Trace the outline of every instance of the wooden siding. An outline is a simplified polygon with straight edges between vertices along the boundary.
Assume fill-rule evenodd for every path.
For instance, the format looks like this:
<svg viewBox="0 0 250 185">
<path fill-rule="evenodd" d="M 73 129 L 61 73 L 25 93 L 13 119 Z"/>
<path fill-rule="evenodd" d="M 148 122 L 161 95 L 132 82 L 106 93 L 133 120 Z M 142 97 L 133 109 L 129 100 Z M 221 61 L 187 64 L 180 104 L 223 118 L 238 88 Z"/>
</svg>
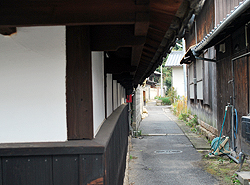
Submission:
<svg viewBox="0 0 250 185">
<path fill-rule="evenodd" d="M 241 122 L 241 117 L 247 115 L 249 111 L 249 85 L 250 81 L 249 76 L 249 57 L 244 57 L 234 61 L 234 66 L 235 88 L 235 107 L 237 111 L 238 115 L 238 132 L 236 144 L 240 149 Z M 227 57 L 227 58 L 220 60 L 217 67 L 218 71 L 217 72 L 218 77 L 217 81 L 218 85 L 218 119 L 219 131 L 222 125 L 225 111 L 225 107 L 228 103 L 232 103 L 232 98 L 230 99 L 233 95 L 233 88 L 232 83 L 228 83 L 232 78 L 232 68 L 231 57 Z M 223 134 L 231 137 L 231 125 L 230 121 L 231 117 L 231 109 L 229 109 L 227 115 L 226 121 L 223 130 Z"/>
<path fill-rule="evenodd" d="M 28 184 L 45 185 L 49 185 L 53 184 L 52 173 L 52 157 L 50 156 L 22 156 L 18 157 L 3 157 L 2 160 L 2 175 L 3 179 L 2 180 L 4 185 L 25 184 L 30 185 Z"/>
<path fill-rule="evenodd" d="M 234 65 L 235 85 L 235 107 L 238 113 L 238 133 L 237 137 L 236 146 L 240 146 L 241 144 L 240 138 L 241 132 L 241 117 L 243 116 L 247 116 L 248 114 L 248 107 L 249 101 L 248 97 L 249 91 L 249 83 L 248 78 L 249 74 L 248 67 L 249 64 L 248 57 L 244 57 L 234 61 Z"/>
<path fill-rule="evenodd" d="M 25 185 L 31 184 L 40 185 L 77 185 L 98 184 L 113 185 L 122 184 L 123 180 L 126 163 L 126 157 L 128 141 L 128 133 L 129 129 L 128 120 L 128 105 L 123 104 L 113 112 L 110 116 L 104 123 L 96 137 L 91 140 L 73 141 L 53 143 L 0 144 L 0 185 L 14 185 L 12 184 Z"/>
<path fill-rule="evenodd" d="M 240 2 L 244 1 L 242 0 L 215 0 L 215 25 L 220 24 L 218 23 L 224 19 L 222 18 L 226 18 L 227 14 L 230 14 L 230 11 L 234 9 L 234 7 L 238 6 Z"/>
<path fill-rule="evenodd" d="M 218 125 L 218 130 L 220 131 L 222 125 L 225 112 L 225 107 L 229 102 L 230 104 L 230 95 L 231 97 L 233 92 L 232 89 L 232 84 L 228 83 L 231 79 L 232 81 L 232 72 L 231 59 L 232 58 L 228 57 L 224 59 L 219 61 L 217 64 L 217 91 L 218 95 L 217 96 L 218 100 L 218 104 L 217 108 L 218 112 L 217 111 Z M 223 130 L 223 134 L 231 136 L 230 135 L 230 112 L 230 108 L 228 111 L 228 115 L 226 118 L 226 123 L 228 123 L 229 124 L 225 124 Z"/>
<path fill-rule="evenodd" d="M 214 21 L 215 17 L 214 16 L 215 14 L 214 9 L 215 11 L 214 4 L 214 0 L 207 0 L 204 5 L 201 11 L 198 16 L 197 16 L 195 21 L 196 21 L 197 40 L 197 43 L 201 41 L 213 28 L 215 24 Z M 186 48 L 188 48 L 191 46 L 196 44 L 195 31 L 195 22 L 194 22 L 190 31 L 185 35 L 186 43 Z"/>
</svg>

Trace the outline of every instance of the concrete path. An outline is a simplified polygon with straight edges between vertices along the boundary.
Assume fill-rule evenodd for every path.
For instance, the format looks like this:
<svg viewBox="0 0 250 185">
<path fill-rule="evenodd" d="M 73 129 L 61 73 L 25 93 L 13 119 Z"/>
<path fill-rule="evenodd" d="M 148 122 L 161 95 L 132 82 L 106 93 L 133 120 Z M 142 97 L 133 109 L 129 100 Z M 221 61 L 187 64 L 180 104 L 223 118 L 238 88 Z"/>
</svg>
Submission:
<svg viewBox="0 0 250 185">
<path fill-rule="evenodd" d="M 149 115 L 141 122 L 139 130 L 142 130 L 143 137 L 133 138 L 131 140 L 132 146 L 130 146 L 130 158 L 128 168 L 128 177 L 129 185 L 196 185 L 212 185 L 219 184 L 215 178 L 214 178 L 199 167 L 196 162 L 201 160 L 201 154 L 197 152 L 193 145 L 185 134 L 175 122 L 171 118 L 170 120 L 171 113 L 167 111 L 163 111 L 165 107 L 159 106 L 146 106 Z"/>
</svg>

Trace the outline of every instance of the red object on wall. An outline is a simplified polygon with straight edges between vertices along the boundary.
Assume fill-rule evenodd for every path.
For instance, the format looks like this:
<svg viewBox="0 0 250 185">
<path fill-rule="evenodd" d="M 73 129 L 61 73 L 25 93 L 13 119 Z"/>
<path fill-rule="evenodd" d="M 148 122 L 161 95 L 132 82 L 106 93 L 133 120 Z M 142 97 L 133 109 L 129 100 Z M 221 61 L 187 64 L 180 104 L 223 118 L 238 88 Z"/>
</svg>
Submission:
<svg viewBox="0 0 250 185">
<path fill-rule="evenodd" d="M 128 103 L 132 103 L 132 94 L 128 95 L 127 96 L 126 102 Z"/>
</svg>

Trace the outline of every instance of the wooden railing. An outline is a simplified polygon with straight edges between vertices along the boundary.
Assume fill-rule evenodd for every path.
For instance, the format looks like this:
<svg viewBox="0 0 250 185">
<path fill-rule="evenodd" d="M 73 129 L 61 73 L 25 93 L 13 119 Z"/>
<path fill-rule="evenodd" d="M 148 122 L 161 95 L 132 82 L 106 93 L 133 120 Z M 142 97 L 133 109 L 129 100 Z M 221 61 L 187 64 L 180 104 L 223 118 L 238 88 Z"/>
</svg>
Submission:
<svg viewBox="0 0 250 185">
<path fill-rule="evenodd" d="M 95 139 L 89 140 L 78 140 L 62 142 L 32 143 L 0 144 L 0 185 L 83 185 L 92 184 L 119 185 L 123 184 L 123 180 L 126 162 L 128 127 L 128 106 L 124 104 L 117 108 L 103 124 Z"/>
</svg>

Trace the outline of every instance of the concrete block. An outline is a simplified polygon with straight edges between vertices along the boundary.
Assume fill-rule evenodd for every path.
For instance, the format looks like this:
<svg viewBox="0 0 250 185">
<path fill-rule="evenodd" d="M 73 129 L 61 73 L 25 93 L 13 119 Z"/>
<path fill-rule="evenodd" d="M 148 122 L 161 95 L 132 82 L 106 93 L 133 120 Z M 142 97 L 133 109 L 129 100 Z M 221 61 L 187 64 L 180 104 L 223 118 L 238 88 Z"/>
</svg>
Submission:
<svg viewBox="0 0 250 185">
<path fill-rule="evenodd" d="M 248 171 L 243 171 L 239 172 L 236 172 L 237 176 L 238 174 L 238 179 L 240 180 L 241 184 L 245 185 L 249 185 L 250 179 L 250 172 Z"/>
<path fill-rule="evenodd" d="M 156 100 L 156 105 L 158 106 L 162 105 L 162 100 Z"/>
</svg>

